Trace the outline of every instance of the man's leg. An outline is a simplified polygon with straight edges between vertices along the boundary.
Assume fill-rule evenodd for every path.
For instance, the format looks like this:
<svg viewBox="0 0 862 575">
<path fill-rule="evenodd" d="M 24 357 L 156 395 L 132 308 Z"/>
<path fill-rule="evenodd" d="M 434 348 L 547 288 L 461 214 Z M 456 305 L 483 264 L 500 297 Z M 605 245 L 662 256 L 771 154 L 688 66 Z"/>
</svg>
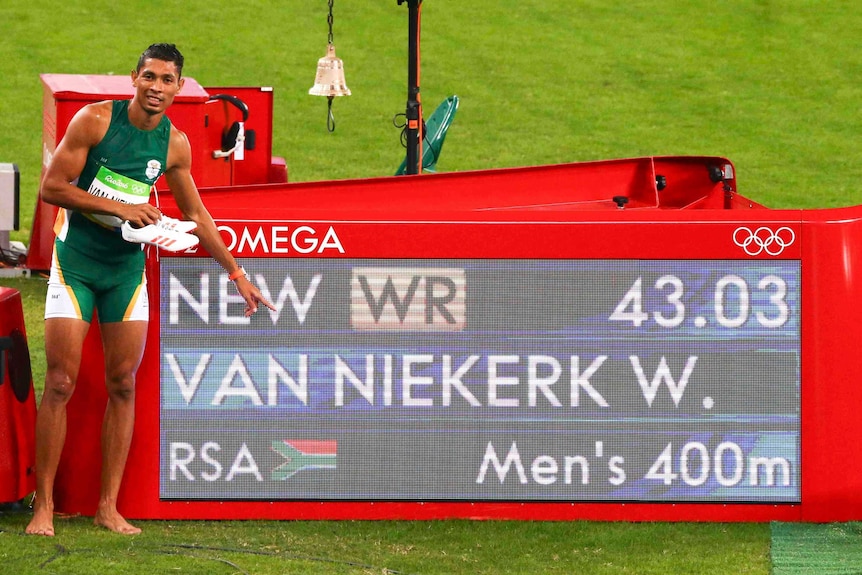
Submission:
<svg viewBox="0 0 862 575">
<path fill-rule="evenodd" d="M 74 390 L 80 365 L 83 343 L 89 328 L 89 323 L 81 319 L 58 318 L 45 319 L 45 350 L 47 367 L 45 385 L 36 420 L 36 491 L 34 505 L 34 515 L 26 529 L 26 533 L 50 536 L 54 536 L 53 517 L 53 490 L 56 473 L 66 436 L 66 406 Z"/>
<path fill-rule="evenodd" d="M 146 342 L 147 321 L 108 322 L 101 325 L 104 352 L 108 402 L 102 428 L 102 465 L 100 497 L 94 523 L 121 534 L 137 534 L 142 531 L 128 523 L 117 511 L 117 499 L 129 451 L 134 427 L 135 407 L 135 376 L 141 361 Z"/>
</svg>

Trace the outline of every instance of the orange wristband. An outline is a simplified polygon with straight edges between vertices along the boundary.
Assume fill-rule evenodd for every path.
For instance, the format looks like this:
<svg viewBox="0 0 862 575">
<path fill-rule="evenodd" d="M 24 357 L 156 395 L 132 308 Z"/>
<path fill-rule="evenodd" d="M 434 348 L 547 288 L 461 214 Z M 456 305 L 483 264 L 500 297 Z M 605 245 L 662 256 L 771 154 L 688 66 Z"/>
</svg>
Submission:
<svg viewBox="0 0 862 575">
<path fill-rule="evenodd" d="M 240 267 L 235 271 L 228 276 L 230 281 L 234 281 L 240 277 L 243 276 L 247 276 L 247 275 L 243 267 Z"/>
</svg>

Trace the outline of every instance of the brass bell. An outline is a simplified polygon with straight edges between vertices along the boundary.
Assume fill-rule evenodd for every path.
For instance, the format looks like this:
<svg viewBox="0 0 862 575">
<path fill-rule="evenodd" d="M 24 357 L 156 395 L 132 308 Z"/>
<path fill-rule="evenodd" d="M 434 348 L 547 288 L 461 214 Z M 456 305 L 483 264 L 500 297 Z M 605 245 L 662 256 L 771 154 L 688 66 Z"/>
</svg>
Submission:
<svg viewBox="0 0 862 575">
<path fill-rule="evenodd" d="M 317 69 L 314 85 L 307 92 L 311 95 L 332 97 L 341 96 L 347 96 L 351 95 L 351 91 L 346 85 L 344 75 L 344 68 L 342 60 L 336 57 L 333 44 L 329 43 L 327 49 L 327 53 L 325 57 L 319 59 Z"/>
</svg>

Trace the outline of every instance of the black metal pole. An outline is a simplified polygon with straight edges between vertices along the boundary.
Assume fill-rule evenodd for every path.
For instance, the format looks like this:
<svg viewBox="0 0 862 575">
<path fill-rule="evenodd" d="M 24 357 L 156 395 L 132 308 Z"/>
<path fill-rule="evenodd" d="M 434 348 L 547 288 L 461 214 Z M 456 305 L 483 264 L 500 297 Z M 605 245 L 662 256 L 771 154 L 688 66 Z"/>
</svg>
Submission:
<svg viewBox="0 0 862 575">
<path fill-rule="evenodd" d="M 419 45 L 420 25 L 420 17 L 422 0 L 398 0 L 399 5 L 408 3 L 409 24 L 408 45 L 408 83 L 406 113 L 407 125 L 407 145 L 406 174 L 421 174 L 422 151 L 421 146 L 423 134 L 422 119 L 422 112 L 419 81 L 420 63 Z"/>
</svg>

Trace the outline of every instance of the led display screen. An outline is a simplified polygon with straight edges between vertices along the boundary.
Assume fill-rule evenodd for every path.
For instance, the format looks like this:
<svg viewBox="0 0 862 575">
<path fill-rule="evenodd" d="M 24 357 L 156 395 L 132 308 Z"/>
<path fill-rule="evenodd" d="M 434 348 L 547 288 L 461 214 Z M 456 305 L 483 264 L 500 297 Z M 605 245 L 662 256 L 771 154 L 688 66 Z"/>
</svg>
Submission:
<svg viewBox="0 0 862 575">
<path fill-rule="evenodd" d="M 285 500 L 762 502 L 791 503 L 800 501 L 800 264 L 794 260 L 670 260 L 334 259 L 258 258 L 241 261 L 277 311 L 262 308 L 250 319 L 226 272 L 206 257 L 161 259 L 160 498 L 167 500 Z"/>
</svg>

